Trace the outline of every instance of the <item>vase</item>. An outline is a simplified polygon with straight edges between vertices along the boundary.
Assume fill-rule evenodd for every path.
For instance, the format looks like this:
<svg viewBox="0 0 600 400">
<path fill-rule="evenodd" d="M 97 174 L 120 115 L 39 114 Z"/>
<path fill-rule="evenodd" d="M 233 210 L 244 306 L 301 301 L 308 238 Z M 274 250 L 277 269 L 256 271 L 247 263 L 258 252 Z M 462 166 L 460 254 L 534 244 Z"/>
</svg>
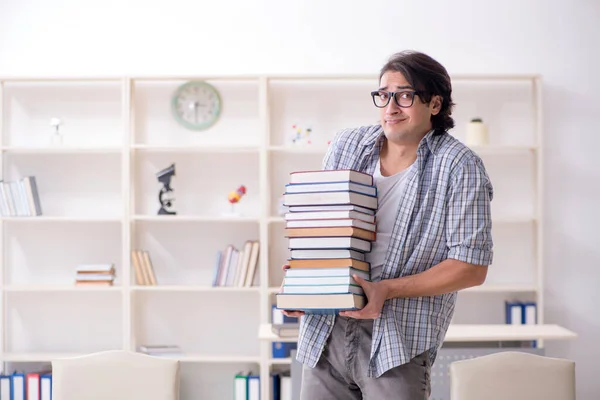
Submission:
<svg viewBox="0 0 600 400">
<path fill-rule="evenodd" d="M 489 139 L 487 127 L 480 118 L 474 118 L 468 123 L 466 131 L 466 144 L 469 146 L 484 146 L 489 144 Z"/>
</svg>

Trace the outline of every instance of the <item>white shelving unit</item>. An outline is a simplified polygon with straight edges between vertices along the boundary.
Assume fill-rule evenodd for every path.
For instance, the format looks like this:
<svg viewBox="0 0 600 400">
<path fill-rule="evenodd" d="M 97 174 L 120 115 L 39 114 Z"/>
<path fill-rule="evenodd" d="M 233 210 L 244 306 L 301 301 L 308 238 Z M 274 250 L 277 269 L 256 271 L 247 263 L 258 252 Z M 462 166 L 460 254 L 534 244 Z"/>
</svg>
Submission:
<svg viewBox="0 0 600 400">
<path fill-rule="evenodd" d="M 271 306 L 284 274 L 281 268 L 288 255 L 283 219 L 277 207 L 290 171 L 320 167 L 328 142 L 340 128 L 377 123 L 377 112 L 368 93 L 377 85 L 377 76 L 200 76 L 194 77 L 52 78 L 0 79 L 0 147 L 2 176 L 5 181 L 28 175 L 36 175 L 44 215 L 37 217 L 2 217 L 0 282 L 2 326 L 0 360 L 13 363 L 40 362 L 63 356 L 117 348 L 135 350 L 139 344 L 178 344 L 182 349 L 182 398 L 232 398 L 234 374 L 242 371 L 260 373 L 264 398 L 270 398 L 269 372 L 290 363 L 290 359 L 271 359 L 271 341 L 278 339 L 256 334 L 270 324 Z M 571 338 L 574 334 L 560 329 L 557 335 L 545 335 L 543 305 L 542 166 L 541 82 L 538 76 L 453 76 L 456 127 L 451 133 L 463 140 L 466 121 L 480 116 L 490 127 L 491 146 L 476 149 L 485 161 L 496 191 L 493 205 L 496 254 L 486 284 L 460 293 L 452 330 L 467 326 L 469 334 L 516 340 L 522 332 L 522 340 Z M 171 115 L 170 100 L 175 88 L 190 80 L 206 80 L 218 89 L 224 102 L 220 120 L 209 130 L 195 133 L 180 126 Z M 216 252 L 231 243 L 240 248 L 249 238 L 261 241 L 258 278 L 252 288 L 211 287 Z M 538 327 L 533 330 L 507 332 L 504 322 L 504 300 L 510 298 L 538 301 Z M 114 263 L 117 273 L 114 287 L 74 287 L 74 274 L 78 263 Z M 176 216 L 157 216 L 159 185 L 155 173 L 174 162 L 177 168 L 172 183 Z M 141 248 L 148 250 L 156 273 L 158 286 L 135 286 L 129 251 Z M 243 183 L 249 192 L 238 205 L 241 217 L 228 217 L 227 194 Z M 289 146 L 294 124 L 312 130 L 310 147 Z M 64 145 L 51 146 L 51 117 L 63 118 Z"/>
</svg>

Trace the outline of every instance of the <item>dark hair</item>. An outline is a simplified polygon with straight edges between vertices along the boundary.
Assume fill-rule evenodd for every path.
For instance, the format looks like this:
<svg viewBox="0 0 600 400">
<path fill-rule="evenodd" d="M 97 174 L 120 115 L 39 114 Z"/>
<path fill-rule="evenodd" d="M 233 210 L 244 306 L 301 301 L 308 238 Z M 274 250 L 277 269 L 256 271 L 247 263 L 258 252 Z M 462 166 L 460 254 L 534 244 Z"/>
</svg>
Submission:
<svg viewBox="0 0 600 400">
<path fill-rule="evenodd" d="M 423 102 L 427 103 L 431 101 L 432 96 L 437 95 L 441 96 L 442 100 L 441 108 L 439 113 L 431 117 L 432 126 L 436 133 L 441 133 L 454 127 L 455 123 L 451 115 L 454 104 L 452 100 L 452 91 L 451 80 L 445 68 L 437 61 L 431 57 L 423 53 L 411 50 L 406 50 L 392 55 L 387 62 L 381 69 L 379 79 L 388 71 L 393 71 L 400 72 L 411 86 L 416 90 L 421 92 L 419 96 Z"/>
</svg>

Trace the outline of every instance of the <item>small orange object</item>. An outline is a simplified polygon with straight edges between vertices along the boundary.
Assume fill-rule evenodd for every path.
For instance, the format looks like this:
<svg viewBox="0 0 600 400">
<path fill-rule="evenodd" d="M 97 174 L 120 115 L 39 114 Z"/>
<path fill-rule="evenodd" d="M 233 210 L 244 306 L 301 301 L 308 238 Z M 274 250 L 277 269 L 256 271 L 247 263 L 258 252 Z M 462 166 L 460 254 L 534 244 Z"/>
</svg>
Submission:
<svg viewBox="0 0 600 400">
<path fill-rule="evenodd" d="M 236 191 L 231 191 L 228 195 L 228 201 L 232 204 L 239 202 L 241 199 L 246 193 L 246 186 L 242 185 L 235 190 Z"/>
</svg>

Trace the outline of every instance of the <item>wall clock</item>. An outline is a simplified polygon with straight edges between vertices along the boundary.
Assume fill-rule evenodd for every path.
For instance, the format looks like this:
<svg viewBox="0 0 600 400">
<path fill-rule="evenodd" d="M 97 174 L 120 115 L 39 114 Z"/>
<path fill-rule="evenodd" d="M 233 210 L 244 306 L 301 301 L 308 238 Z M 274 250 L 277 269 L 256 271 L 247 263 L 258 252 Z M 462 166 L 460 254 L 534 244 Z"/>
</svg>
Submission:
<svg viewBox="0 0 600 400">
<path fill-rule="evenodd" d="M 172 97 L 171 107 L 174 117 L 178 123 L 188 129 L 198 131 L 207 129 L 216 123 L 221 113 L 222 107 L 222 102 L 221 97 L 218 91 L 215 87 L 204 81 L 190 81 L 178 87 Z"/>
</svg>

